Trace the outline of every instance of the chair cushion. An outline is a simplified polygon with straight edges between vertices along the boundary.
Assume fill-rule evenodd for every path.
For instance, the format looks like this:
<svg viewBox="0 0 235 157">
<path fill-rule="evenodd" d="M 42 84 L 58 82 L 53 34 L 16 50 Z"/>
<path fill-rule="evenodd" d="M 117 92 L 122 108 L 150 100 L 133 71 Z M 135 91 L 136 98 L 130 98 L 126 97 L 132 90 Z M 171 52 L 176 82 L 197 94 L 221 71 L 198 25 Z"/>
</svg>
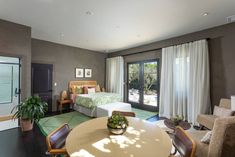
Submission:
<svg viewBox="0 0 235 157">
<path fill-rule="evenodd" d="M 233 111 L 229 109 L 224 108 L 222 107 L 214 106 L 214 110 L 213 115 L 223 118 L 224 117 L 232 116 L 233 115 Z"/>
<path fill-rule="evenodd" d="M 231 109 L 231 99 L 229 99 L 221 98 L 219 106 L 224 108 Z"/>
<path fill-rule="evenodd" d="M 203 143 L 209 144 L 211 139 L 212 133 L 212 131 L 210 131 L 206 133 L 204 137 L 203 135 L 203 139 L 202 137 L 201 141 Z"/>
<path fill-rule="evenodd" d="M 197 117 L 197 122 L 202 125 L 208 128 L 208 129 L 212 129 L 214 124 L 215 119 L 219 117 L 215 115 L 211 115 L 199 114 Z"/>
<path fill-rule="evenodd" d="M 50 141 L 52 149 L 56 149 L 63 148 L 65 144 L 66 138 L 68 135 L 70 130 L 69 129 L 67 126 L 65 126 L 59 130 L 52 135 L 51 134 Z"/>
<path fill-rule="evenodd" d="M 188 131 L 187 131 L 191 137 L 195 140 L 196 144 L 196 152 L 195 157 L 207 157 L 208 152 L 209 144 L 202 143 L 200 140 L 203 138 L 208 131 L 200 131 L 190 130 Z"/>
</svg>

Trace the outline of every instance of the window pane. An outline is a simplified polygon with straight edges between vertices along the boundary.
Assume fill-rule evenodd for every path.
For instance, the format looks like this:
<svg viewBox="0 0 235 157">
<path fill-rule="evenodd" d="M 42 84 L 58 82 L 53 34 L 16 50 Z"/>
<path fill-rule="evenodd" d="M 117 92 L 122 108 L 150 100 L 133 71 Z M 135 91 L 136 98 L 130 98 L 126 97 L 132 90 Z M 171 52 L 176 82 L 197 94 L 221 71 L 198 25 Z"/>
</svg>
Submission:
<svg viewBox="0 0 235 157">
<path fill-rule="evenodd" d="M 128 93 L 128 101 L 139 103 L 140 95 L 139 91 L 140 87 L 140 81 L 139 77 L 140 69 L 140 65 L 138 64 L 129 64 L 128 69 L 129 74 L 128 75 L 129 78 L 128 79 L 129 90 Z"/>
<path fill-rule="evenodd" d="M 19 61 L 19 58 L 7 57 L 0 56 L 0 62 L 5 63 L 17 63 L 18 65 Z"/>
<path fill-rule="evenodd" d="M 11 65 L 0 64 L 0 103 L 10 103 L 12 100 L 12 74 L 13 66 Z"/>
<path fill-rule="evenodd" d="M 146 105 L 157 106 L 157 80 L 157 62 L 146 62 L 148 63 L 144 63 L 144 104 Z"/>
</svg>

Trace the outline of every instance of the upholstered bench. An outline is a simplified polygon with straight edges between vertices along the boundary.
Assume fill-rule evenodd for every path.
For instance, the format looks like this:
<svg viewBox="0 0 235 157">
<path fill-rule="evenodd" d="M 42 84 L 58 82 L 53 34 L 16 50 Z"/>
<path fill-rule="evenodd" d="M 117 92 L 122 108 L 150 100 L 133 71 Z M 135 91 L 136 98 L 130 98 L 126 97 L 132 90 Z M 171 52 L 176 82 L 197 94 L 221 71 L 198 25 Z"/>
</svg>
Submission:
<svg viewBox="0 0 235 157">
<path fill-rule="evenodd" d="M 97 117 L 111 116 L 113 111 L 115 110 L 119 111 L 123 111 L 130 112 L 132 111 L 131 106 L 131 104 L 122 102 L 113 102 L 115 103 L 111 103 L 103 105 L 97 106 Z"/>
</svg>

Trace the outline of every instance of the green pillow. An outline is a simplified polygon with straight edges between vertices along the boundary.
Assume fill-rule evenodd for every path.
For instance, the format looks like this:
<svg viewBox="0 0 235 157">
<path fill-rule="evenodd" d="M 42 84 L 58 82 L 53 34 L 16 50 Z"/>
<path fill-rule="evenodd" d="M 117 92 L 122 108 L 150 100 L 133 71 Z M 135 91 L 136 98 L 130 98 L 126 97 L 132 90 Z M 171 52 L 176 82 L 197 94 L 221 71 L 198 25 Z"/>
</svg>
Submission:
<svg viewBox="0 0 235 157">
<path fill-rule="evenodd" d="M 83 94 L 83 88 L 81 87 L 76 87 L 76 94 Z"/>
</svg>

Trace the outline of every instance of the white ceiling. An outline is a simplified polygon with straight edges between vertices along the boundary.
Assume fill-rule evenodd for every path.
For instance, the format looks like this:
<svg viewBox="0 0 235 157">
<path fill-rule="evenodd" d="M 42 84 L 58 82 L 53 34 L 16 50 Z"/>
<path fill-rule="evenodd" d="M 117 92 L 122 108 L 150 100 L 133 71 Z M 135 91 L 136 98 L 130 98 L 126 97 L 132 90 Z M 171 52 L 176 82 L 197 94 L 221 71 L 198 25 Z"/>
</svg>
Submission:
<svg viewBox="0 0 235 157">
<path fill-rule="evenodd" d="M 226 17 L 235 14 L 235 0 L 0 0 L 0 18 L 6 20 L 30 26 L 32 27 L 32 37 L 38 39 L 50 41 L 63 44 L 102 52 L 112 52 L 153 42 L 197 31 L 226 23 Z M 209 12 L 209 16 L 201 16 L 205 12 Z"/>
</svg>

